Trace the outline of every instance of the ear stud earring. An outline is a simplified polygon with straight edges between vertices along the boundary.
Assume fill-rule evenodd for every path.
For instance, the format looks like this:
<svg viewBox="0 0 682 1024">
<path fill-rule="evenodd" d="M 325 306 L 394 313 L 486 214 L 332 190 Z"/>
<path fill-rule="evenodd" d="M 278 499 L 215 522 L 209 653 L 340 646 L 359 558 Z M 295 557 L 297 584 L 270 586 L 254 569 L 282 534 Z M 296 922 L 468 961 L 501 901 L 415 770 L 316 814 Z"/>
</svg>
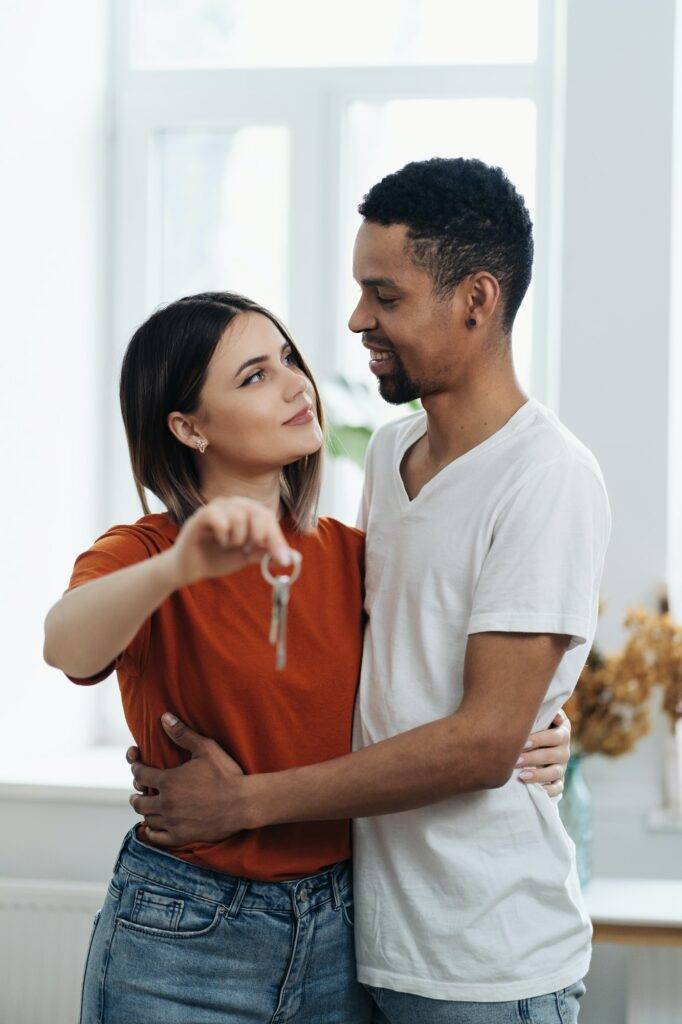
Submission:
<svg viewBox="0 0 682 1024">
<path fill-rule="evenodd" d="M 202 438 L 198 443 L 197 446 L 202 455 L 204 453 L 207 446 L 207 444 L 206 440 Z"/>
</svg>

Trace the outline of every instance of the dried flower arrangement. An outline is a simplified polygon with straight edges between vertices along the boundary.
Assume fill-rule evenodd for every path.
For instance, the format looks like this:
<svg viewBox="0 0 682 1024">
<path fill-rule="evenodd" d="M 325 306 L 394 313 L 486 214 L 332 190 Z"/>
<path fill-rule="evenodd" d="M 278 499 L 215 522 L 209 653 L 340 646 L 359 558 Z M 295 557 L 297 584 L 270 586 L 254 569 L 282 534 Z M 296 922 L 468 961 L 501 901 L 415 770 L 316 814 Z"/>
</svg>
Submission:
<svg viewBox="0 0 682 1024">
<path fill-rule="evenodd" d="M 650 613 L 642 608 L 632 608 L 623 622 L 629 634 L 621 653 L 603 657 L 595 647 L 591 651 L 576 688 L 565 708 L 572 724 L 572 744 L 576 754 L 599 753 L 610 756 L 619 756 L 631 750 L 640 738 L 648 733 L 652 726 L 650 700 L 654 687 L 661 686 L 663 690 L 663 706 L 673 730 L 682 716 L 682 629 L 671 617 L 663 598 L 660 613 Z"/>
</svg>

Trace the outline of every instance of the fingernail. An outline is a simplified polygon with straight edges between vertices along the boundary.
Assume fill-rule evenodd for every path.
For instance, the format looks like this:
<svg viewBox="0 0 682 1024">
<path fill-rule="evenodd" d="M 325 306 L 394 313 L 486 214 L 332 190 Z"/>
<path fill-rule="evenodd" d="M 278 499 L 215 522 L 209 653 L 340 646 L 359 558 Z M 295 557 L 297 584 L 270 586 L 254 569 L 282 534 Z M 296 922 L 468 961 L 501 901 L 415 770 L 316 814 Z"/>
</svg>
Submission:
<svg viewBox="0 0 682 1024">
<path fill-rule="evenodd" d="M 165 723 L 170 726 L 174 726 L 178 720 L 173 714 L 167 712 L 163 714 L 162 718 Z"/>
<path fill-rule="evenodd" d="M 289 549 L 285 545 L 280 545 L 276 548 L 275 555 L 278 562 L 283 565 L 290 565 L 292 560 Z"/>
<path fill-rule="evenodd" d="M 524 750 L 527 750 L 533 747 L 533 741 L 529 739 L 524 745 Z"/>
<path fill-rule="evenodd" d="M 531 779 L 535 773 L 531 770 L 526 770 L 520 773 L 519 778 L 525 781 Z"/>
<path fill-rule="evenodd" d="M 517 762 L 515 767 L 519 767 L 525 764 L 525 759 L 521 756 L 520 756 Z"/>
</svg>

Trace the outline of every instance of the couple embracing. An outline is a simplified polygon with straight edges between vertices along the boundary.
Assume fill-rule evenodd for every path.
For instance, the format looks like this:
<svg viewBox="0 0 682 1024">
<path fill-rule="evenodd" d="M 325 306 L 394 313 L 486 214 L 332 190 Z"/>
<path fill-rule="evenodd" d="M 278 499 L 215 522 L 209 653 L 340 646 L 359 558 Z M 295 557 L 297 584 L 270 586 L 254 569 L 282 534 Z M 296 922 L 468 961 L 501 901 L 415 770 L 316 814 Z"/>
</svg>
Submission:
<svg viewBox="0 0 682 1024">
<path fill-rule="evenodd" d="M 123 838 L 102 908 L 95 917 L 83 979 L 81 1024 L 214 1024 L 226 1022 L 325 1024 L 565 1024 L 576 1021 L 590 957 L 591 928 L 577 880 L 574 850 L 557 814 L 570 733 L 561 708 L 577 682 L 595 633 L 599 587 L 610 530 L 609 504 L 596 458 L 544 405 L 522 393 L 510 351 L 513 320 L 531 280 L 532 226 L 523 200 L 501 170 L 472 159 L 434 159 L 408 165 L 377 183 L 363 199 L 352 266 L 361 293 L 348 325 L 362 339 L 382 397 L 393 404 L 420 398 L 423 410 L 380 427 L 370 442 L 357 530 L 317 514 L 325 417 L 314 379 L 294 340 L 275 314 L 242 295 L 216 292 L 186 297 L 155 312 L 133 335 L 122 362 L 120 397 L 133 474 L 145 514 L 138 522 L 113 526 L 76 559 L 68 590 L 47 613 L 44 658 L 78 684 L 95 684 L 117 670 L 125 717 L 137 745 L 128 752 L 137 791 L 130 803 L 144 819 Z M 258 566 L 264 553 L 286 566 L 294 549 L 302 555 L 302 573 L 290 592 L 287 666 L 278 673 L 267 637 L 272 597 Z M 150 514 L 144 489 L 153 492 L 167 511 Z"/>
</svg>

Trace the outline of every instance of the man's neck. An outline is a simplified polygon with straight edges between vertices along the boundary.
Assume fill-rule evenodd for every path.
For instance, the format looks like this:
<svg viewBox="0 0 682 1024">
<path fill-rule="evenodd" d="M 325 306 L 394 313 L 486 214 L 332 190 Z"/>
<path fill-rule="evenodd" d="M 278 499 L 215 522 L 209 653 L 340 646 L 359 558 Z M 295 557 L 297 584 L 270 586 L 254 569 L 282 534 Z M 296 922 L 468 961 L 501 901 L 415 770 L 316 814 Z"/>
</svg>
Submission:
<svg viewBox="0 0 682 1024">
<path fill-rule="evenodd" d="M 444 392 L 424 398 L 423 403 L 427 416 L 427 428 L 425 458 L 435 466 L 442 466 L 461 456 L 500 430 L 528 399 L 514 379 L 502 387 L 492 386 L 490 382 L 463 390 Z"/>
<path fill-rule="evenodd" d="M 415 462 L 421 465 L 421 472 L 428 478 L 446 465 L 483 442 L 501 429 L 527 400 L 516 377 L 510 345 L 498 346 L 491 351 L 488 357 L 471 366 L 463 379 L 436 394 L 425 396 L 422 401 L 427 417 L 427 433 L 414 452 Z"/>
</svg>

